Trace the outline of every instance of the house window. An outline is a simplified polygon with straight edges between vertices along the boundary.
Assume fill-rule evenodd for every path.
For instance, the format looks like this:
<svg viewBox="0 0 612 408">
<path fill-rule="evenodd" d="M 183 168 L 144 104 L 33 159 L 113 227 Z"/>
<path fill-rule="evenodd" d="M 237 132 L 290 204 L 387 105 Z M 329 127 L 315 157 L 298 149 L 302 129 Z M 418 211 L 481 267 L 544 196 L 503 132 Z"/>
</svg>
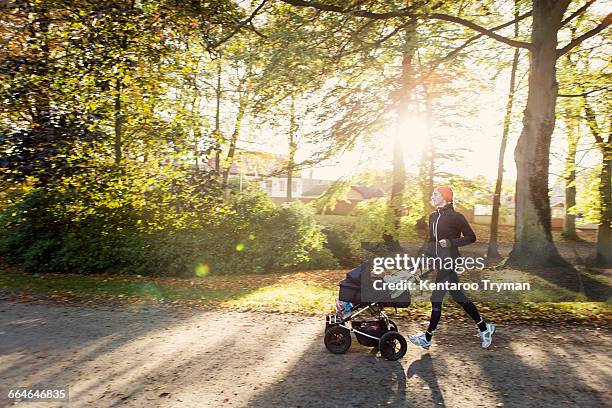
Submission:
<svg viewBox="0 0 612 408">
<path fill-rule="evenodd" d="M 272 180 L 265 180 L 265 191 L 270 192 L 271 192 L 272 188 Z"/>
<path fill-rule="evenodd" d="M 296 180 L 292 180 L 292 185 L 291 183 L 292 188 L 292 192 L 296 192 L 297 190 L 297 186 L 298 184 Z"/>
<path fill-rule="evenodd" d="M 286 191 L 286 180 L 282 179 L 284 180 L 279 180 L 279 190 L 282 191 Z"/>
</svg>

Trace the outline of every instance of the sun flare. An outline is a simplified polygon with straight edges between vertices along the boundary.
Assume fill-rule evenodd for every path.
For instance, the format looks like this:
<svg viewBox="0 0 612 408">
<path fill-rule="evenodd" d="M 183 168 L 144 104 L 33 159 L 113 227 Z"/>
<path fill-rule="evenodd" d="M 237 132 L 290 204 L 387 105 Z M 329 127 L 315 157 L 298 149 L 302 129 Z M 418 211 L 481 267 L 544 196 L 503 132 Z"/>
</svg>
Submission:
<svg viewBox="0 0 612 408">
<path fill-rule="evenodd" d="M 398 122 L 387 127 L 383 137 L 385 145 L 392 149 L 395 143 L 396 136 L 398 137 L 404 157 L 405 161 L 415 161 L 419 160 L 423 152 L 429 144 L 431 136 L 431 131 L 427 119 L 424 115 L 418 114 L 416 115 L 407 115 Z"/>
</svg>

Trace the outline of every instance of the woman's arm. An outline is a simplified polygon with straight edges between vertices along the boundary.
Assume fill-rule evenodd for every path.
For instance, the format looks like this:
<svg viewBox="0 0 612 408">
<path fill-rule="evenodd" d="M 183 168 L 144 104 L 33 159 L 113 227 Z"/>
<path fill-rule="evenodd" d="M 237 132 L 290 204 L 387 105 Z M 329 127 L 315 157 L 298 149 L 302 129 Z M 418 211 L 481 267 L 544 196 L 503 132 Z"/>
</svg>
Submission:
<svg viewBox="0 0 612 408">
<path fill-rule="evenodd" d="M 474 232 L 465 217 L 460 213 L 456 213 L 458 221 L 460 225 L 460 229 L 462 236 L 459 238 L 455 238 L 449 239 L 452 246 L 458 247 L 467 245 L 476 242 L 476 236 Z"/>
<path fill-rule="evenodd" d="M 434 218 L 432 213 L 429 217 L 428 228 L 428 238 L 423 245 L 422 249 L 424 253 L 424 255 L 429 256 L 431 256 L 435 255 L 435 236 L 433 232 L 433 224 Z"/>
</svg>

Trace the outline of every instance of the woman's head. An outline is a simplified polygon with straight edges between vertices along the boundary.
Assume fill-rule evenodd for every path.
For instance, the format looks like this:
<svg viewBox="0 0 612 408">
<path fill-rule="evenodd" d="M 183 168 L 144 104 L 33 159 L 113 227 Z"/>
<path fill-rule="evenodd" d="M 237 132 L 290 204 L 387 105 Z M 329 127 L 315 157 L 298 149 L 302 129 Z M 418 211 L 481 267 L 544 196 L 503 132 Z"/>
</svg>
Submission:
<svg viewBox="0 0 612 408">
<path fill-rule="evenodd" d="M 432 203 L 436 208 L 440 208 L 444 206 L 449 203 L 453 203 L 453 191 L 450 186 L 442 185 L 444 186 L 439 186 L 434 189 L 431 198 Z"/>
</svg>

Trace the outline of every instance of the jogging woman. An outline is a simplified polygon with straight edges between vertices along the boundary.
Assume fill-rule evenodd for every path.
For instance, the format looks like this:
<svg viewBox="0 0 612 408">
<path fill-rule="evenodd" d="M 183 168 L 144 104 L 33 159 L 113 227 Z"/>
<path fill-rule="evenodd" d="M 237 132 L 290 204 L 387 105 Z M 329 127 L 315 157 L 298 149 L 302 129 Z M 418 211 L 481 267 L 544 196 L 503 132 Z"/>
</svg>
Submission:
<svg viewBox="0 0 612 408">
<path fill-rule="evenodd" d="M 431 199 L 436 211 L 429 216 L 429 241 L 430 245 L 429 256 L 456 258 L 460 257 L 458 247 L 470 244 L 476 241 L 476 236 L 463 215 L 455 211 L 453 207 L 453 190 L 448 186 L 439 186 L 434 189 Z M 461 290 L 449 290 L 451 296 L 477 324 L 483 348 L 488 348 L 491 344 L 495 326 L 483 320 L 474 304 Z M 433 290 L 431 297 L 432 311 L 427 331 L 413 336 L 409 336 L 409 340 L 416 345 L 428 349 L 431 345 L 432 337 L 441 317 L 443 300 L 446 294 L 446 290 Z M 454 269 L 441 268 L 437 270 L 436 283 L 458 283 L 458 276 Z M 444 259 L 441 264 L 445 264 Z"/>
</svg>

